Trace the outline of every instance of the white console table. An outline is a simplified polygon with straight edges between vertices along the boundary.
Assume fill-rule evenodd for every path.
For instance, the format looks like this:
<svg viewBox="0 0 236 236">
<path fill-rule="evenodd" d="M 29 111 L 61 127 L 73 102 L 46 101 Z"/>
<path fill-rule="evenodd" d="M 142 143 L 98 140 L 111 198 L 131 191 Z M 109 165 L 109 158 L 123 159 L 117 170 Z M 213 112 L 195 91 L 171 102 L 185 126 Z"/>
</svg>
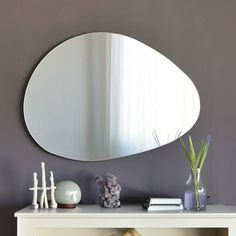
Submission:
<svg viewBox="0 0 236 236">
<path fill-rule="evenodd" d="M 124 231 L 131 228 L 135 228 L 142 235 L 158 235 L 157 232 L 161 231 L 162 236 L 174 234 L 172 230 L 176 230 L 175 235 L 195 235 L 236 236 L 236 207 L 220 205 L 208 205 L 206 211 L 194 212 L 185 211 L 177 212 L 148 212 L 142 209 L 141 205 L 124 205 L 120 208 L 114 209 L 108 209 L 102 208 L 96 205 L 80 205 L 74 209 L 43 209 L 35 210 L 30 206 L 23 209 L 15 213 L 15 217 L 17 217 L 17 236 L 44 236 L 48 235 L 52 236 L 57 235 L 63 236 L 74 235 L 122 235 Z M 117 234 L 111 233 L 111 229 L 117 230 Z M 94 233 L 96 228 L 97 234 Z M 171 229 L 172 233 L 168 233 Z"/>
</svg>

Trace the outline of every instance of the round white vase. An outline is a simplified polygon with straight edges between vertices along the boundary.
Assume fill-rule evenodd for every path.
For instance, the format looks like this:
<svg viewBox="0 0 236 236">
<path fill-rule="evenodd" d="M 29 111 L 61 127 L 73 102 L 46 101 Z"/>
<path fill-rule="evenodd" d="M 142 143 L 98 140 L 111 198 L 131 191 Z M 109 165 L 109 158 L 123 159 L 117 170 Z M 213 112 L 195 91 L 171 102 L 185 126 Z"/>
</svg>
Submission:
<svg viewBox="0 0 236 236">
<path fill-rule="evenodd" d="M 71 181 L 62 181 L 56 184 L 55 197 L 57 203 L 59 208 L 75 208 L 78 203 L 80 202 L 81 198 L 81 191 L 79 187 L 75 182 Z"/>
</svg>

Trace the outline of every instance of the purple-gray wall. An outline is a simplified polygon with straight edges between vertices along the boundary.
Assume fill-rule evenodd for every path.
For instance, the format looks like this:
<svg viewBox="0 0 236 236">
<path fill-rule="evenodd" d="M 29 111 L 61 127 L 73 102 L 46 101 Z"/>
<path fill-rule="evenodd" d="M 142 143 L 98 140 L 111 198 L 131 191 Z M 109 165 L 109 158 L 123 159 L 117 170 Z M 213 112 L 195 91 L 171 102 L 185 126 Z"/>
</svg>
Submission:
<svg viewBox="0 0 236 236">
<path fill-rule="evenodd" d="M 13 212 L 31 203 L 31 195 L 28 189 L 32 182 L 32 172 L 40 170 L 40 162 L 45 160 L 47 169 L 54 171 L 56 180 L 70 179 L 78 182 L 81 187 L 83 196 L 82 203 L 96 203 L 97 189 L 94 183 L 94 176 L 98 174 L 113 173 L 117 176 L 122 187 L 122 202 L 141 202 L 144 197 L 148 195 L 168 194 L 175 196 L 182 196 L 185 182 L 189 172 L 187 162 L 178 141 L 153 151 L 147 152 L 134 157 L 94 163 L 79 162 L 58 158 L 47 153 L 37 146 L 29 135 L 25 127 L 22 112 L 22 102 L 25 88 L 33 69 L 42 57 L 55 45 L 70 37 L 87 32 L 98 31 L 115 32 L 131 36 L 156 49 L 170 59 L 186 73 L 193 81 L 198 89 L 201 100 L 201 113 L 199 119 L 194 127 L 190 132 L 195 140 L 199 140 L 203 135 L 212 134 L 213 140 L 204 170 L 204 175 L 211 203 L 236 204 L 236 175 L 235 134 L 236 112 L 235 108 L 236 96 L 236 80 L 235 76 L 236 62 L 236 1 L 208 0 L 98 0 L 43 0 L 39 1 L 29 0 L 0 0 L 0 113 L 0 235 L 16 235 L 16 221 L 13 216 Z"/>
</svg>

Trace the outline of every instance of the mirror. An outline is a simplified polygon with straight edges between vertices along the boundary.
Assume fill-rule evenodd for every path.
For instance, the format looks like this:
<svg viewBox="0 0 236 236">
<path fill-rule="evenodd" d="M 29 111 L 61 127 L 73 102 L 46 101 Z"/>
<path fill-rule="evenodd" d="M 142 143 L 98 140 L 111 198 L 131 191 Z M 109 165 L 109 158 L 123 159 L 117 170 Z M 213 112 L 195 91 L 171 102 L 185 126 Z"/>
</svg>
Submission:
<svg viewBox="0 0 236 236">
<path fill-rule="evenodd" d="M 58 45 L 45 56 L 35 69 L 29 81 L 25 94 L 23 108 L 26 125 L 33 139 L 45 150 L 58 156 L 76 160 L 95 161 L 128 156 L 153 149 L 171 142 L 190 130 L 198 118 L 200 110 L 200 101 L 198 93 L 194 85 L 187 75 L 168 59 L 150 47 L 132 38 L 120 34 L 97 32 L 82 35 L 72 38 Z"/>
</svg>

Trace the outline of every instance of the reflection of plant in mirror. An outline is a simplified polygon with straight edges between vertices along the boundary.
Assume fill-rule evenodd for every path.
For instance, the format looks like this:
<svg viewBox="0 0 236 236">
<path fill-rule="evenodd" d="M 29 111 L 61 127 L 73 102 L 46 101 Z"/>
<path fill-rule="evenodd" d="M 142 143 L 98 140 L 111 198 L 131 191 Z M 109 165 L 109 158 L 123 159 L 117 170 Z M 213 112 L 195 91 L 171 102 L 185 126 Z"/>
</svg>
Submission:
<svg viewBox="0 0 236 236">
<path fill-rule="evenodd" d="M 155 129 L 154 129 L 152 133 L 152 135 L 156 143 L 157 147 L 160 147 L 162 145 L 160 140 Z M 174 138 L 173 136 L 173 140 L 175 140 L 180 137 L 180 136 L 182 132 L 183 131 L 177 130 L 177 133 L 176 131 Z M 168 133 L 167 140 L 163 143 L 167 142 L 165 143 L 169 143 L 171 139 L 170 140 L 170 136 Z"/>
<path fill-rule="evenodd" d="M 190 135 L 189 138 L 189 151 L 188 151 L 186 146 L 181 138 L 180 139 L 181 144 L 187 157 L 190 167 L 193 178 L 194 189 L 196 201 L 196 209 L 200 209 L 199 200 L 199 195 L 198 197 L 199 189 L 199 179 L 198 177 L 200 173 L 206 158 L 208 151 L 211 139 L 211 135 L 210 137 L 209 134 L 206 140 L 202 139 L 199 149 L 198 153 L 195 152 L 194 146 Z"/>
</svg>

